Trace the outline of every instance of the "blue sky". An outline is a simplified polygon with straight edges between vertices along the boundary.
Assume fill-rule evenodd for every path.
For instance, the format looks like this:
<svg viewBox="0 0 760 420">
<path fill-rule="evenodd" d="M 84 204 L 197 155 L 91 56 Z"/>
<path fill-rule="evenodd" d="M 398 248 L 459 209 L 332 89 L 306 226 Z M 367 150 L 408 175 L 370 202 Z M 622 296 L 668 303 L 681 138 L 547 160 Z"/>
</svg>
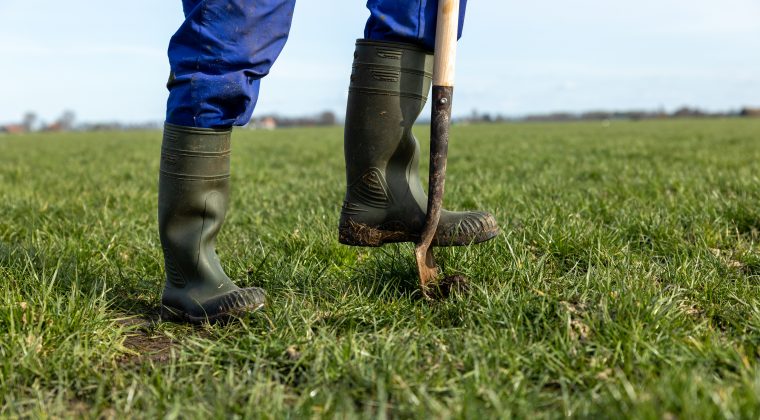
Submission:
<svg viewBox="0 0 760 420">
<path fill-rule="evenodd" d="M 459 49 L 455 114 L 467 114 L 474 110 L 515 116 L 539 112 L 605 109 L 673 109 L 686 104 L 712 110 L 735 109 L 743 105 L 760 106 L 760 0 L 585 0 L 563 1 L 470 0 L 464 37 Z M 123 2 L 14 0 L 0 0 L 0 123 L 19 120 L 25 111 L 33 110 L 49 122 L 68 109 L 76 111 L 79 121 L 159 121 L 163 118 L 168 70 L 165 50 L 169 38 L 182 20 L 180 0 L 132 0 Z M 278 112 L 287 115 L 309 114 L 327 109 L 343 114 L 354 39 L 361 36 L 367 13 L 362 0 L 300 1 L 297 5 L 290 39 L 269 77 L 264 79 L 257 114 Z"/>
</svg>

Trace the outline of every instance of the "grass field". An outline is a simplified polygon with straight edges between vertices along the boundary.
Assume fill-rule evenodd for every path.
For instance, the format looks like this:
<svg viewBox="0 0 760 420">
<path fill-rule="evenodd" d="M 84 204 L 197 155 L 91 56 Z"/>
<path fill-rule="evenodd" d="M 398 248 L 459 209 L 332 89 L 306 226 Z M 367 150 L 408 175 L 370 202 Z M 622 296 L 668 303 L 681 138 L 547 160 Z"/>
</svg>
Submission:
<svg viewBox="0 0 760 420">
<path fill-rule="evenodd" d="M 233 142 L 233 202 L 218 248 L 227 272 L 241 284 L 266 287 L 271 303 L 265 311 L 226 326 L 194 327 L 156 323 L 163 262 L 156 228 L 156 194 L 160 132 L 44 134 L 0 137 L 0 417 L 126 416 L 184 418 L 351 416 L 519 417 L 750 418 L 760 417 L 760 120 L 733 119 L 571 124 L 519 124 L 454 127 L 445 200 L 448 208 L 482 208 L 494 211 L 504 231 L 500 237 L 481 246 L 436 251 L 448 272 L 460 271 L 472 279 L 472 292 L 437 303 L 419 299 L 411 244 L 371 249 L 345 247 L 337 243 L 337 220 L 344 189 L 342 129 L 300 129 L 266 132 L 238 131 Z M 427 134 L 419 128 L 425 154 Z"/>
</svg>

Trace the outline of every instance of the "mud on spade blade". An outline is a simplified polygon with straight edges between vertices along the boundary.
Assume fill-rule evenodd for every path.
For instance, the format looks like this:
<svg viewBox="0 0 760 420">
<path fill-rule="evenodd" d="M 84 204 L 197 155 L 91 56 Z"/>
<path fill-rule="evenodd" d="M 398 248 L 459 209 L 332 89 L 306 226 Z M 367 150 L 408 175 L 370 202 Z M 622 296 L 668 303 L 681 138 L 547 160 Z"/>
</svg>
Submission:
<svg viewBox="0 0 760 420">
<path fill-rule="evenodd" d="M 431 127 L 430 161 L 427 212 L 423 230 L 415 247 L 415 254 L 420 281 L 420 286 L 424 296 L 430 299 L 438 299 L 448 297 L 452 291 L 466 291 L 468 283 L 467 278 L 461 275 L 455 275 L 443 277 L 440 269 L 435 261 L 431 245 L 440 219 L 444 190 L 450 128 L 451 110 L 453 95 L 453 87 L 443 86 L 434 86 Z"/>
</svg>

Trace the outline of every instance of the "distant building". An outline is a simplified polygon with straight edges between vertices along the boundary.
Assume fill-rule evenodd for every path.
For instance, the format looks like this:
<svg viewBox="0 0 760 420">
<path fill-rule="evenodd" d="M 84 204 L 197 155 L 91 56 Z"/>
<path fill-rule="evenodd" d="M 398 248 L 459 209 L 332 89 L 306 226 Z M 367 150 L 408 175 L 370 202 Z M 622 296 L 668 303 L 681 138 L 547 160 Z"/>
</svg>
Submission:
<svg viewBox="0 0 760 420">
<path fill-rule="evenodd" d="M 268 130 L 272 130 L 276 129 L 278 125 L 277 121 L 274 117 L 270 116 L 265 117 L 252 119 L 249 125 L 249 128 L 253 129 Z"/>
<path fill-rule="evenodd" d="M 760 108 L 754 108 L 746 107 L 741 110 L 740 115 L 740 116 L 745 117 L 760 117 Z"/>
<path fill-rule="evenodd" d="M 27 132 L 27 128 L 25 125 L 21 124 L 9 124 L 4 126 L 0 126 L 0 133 L 17 134 L 25 133 Z"/>
<path fill-rule="evenodd" d="M 60 122 L 54 122 L 54 123 L 47 125 L 42 128 L 42 131 L 51 132 L 57 132 L 64 131 L 64 127 L 62 123 Z"/>
<path fill-rule="evenodd" d="M 261 129 L 269 130 L 273 130 L 277 128 L 277 123 L 274 117 L 266 117 L 261 121 L 260 126 Z"/>
</svg>

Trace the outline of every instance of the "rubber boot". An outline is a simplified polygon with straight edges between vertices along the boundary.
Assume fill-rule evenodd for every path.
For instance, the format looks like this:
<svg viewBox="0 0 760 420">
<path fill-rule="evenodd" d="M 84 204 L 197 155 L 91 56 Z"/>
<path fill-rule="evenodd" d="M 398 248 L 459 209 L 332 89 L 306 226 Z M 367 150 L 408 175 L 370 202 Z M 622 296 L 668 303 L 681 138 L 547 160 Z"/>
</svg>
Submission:
<svg viewBox="0 0 760 420">
<path fill-rule="evenodd" d="M 344 137 L 347 189 L 339 223 L 339 241 L 344 244 L 358 246 L 376 246 L 396 242 L 416 242 L 423 228 L 427 205 L 427 197 L 418 174 L 419 144 L 412 132 L 413 126 L 424 106 L 432 83 L 433 56 L 421 48 L 409 44 L 357 40 L 348 99 Z M 485 212 L 452 212 L 443 210 L 433 244 L 437 246 L 465 245 L 482 242 L 495 237 L 500 231 L 493 216 Z"/>
<path fill-rule="evenodd" d="M 230 144 L 231 130 L 203 129 L 179 126 L 166 123 L 164 128 L 159 181 L 158 217 L 160 237 L 165 260 L 166 282 L 162 297 L 162 318 L 173 321 L 199 323 L 225 320 L 232 316 L 259 309 L 265 305 L 265 294 L 261 288 L 238 288 L 225 274 L 215 250 L 216 237 L 223 224 L 228 204 L 230 168 Z"/>
</svg>

